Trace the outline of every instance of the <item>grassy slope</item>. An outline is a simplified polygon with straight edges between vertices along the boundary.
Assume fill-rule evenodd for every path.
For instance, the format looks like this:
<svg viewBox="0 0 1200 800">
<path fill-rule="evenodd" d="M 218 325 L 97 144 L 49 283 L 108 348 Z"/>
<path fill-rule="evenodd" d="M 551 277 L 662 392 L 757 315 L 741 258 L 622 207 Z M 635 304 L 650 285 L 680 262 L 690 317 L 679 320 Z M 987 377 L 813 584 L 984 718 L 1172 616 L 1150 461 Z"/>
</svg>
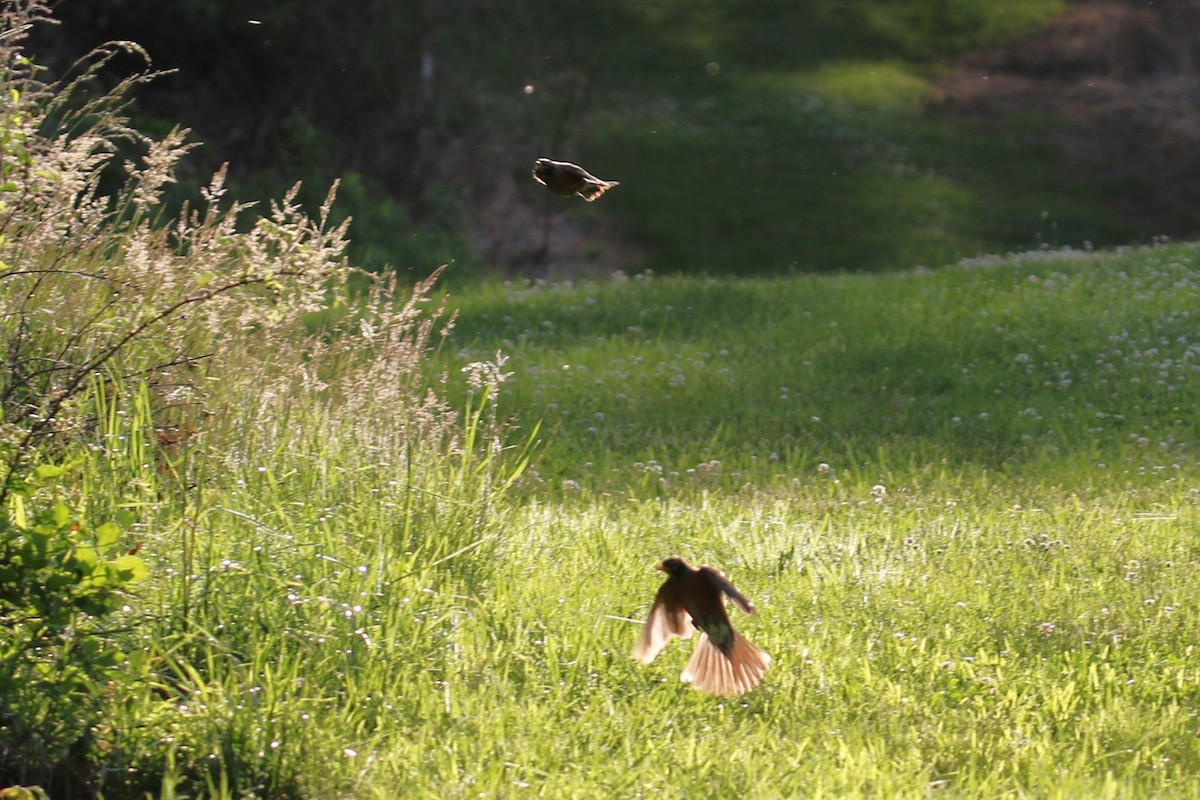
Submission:
<svg viewBox="0 0 1200 800">
<path fill-rule="evenodd" d="M 568 154 L 623 183 L 596 212 L 611 214 L 646 248 L 649 266 L 661 272 L 767 274 L 910 268 L 919 264 L 934 266 L 977 254 L 1050 245 L 1116 244 L 1155 233 L 1135 229 L 1104 205 L 1107 188 L 1066 179 L 1058 169 L 1060 157 L 1046 134 L 1072 122 L 1028 115 L 981 128 L 928 110 L 936 80 L 952 57 L 968 49 L 1001 45 L 1061 12 L 1061 3 L 1035 2 L 985 6 L 948 2 L 918 9 L 914 4 L 817 4 L 803 13 L 790 4 L 707 4 L 707 13 L 673 11 L 672 3 L 625 24 L 641 34 L 613 41 L 596 55 L 595 90 L 582 131 Z"/>
<path fill-rule="evenodd" d="M 1177 247 L 1081 257 L 1038 254 L 1014 261 L 927 273 L 740 281 L 642 279 L 624 283 L 479 289 L 455 298 L 461 319 L 442 357 L 449 368 L 503 349 L 512 354 L 500 407 L 526 434 L 543 414 L 553 438 L 539 467 L 544 478 L 507 497 L 496 493 L 497 464 L 441 472 L 433 463 L 406 473 L 371 450 L 321 436 L 320 414 L 279 420 L 280 435 L 239 426 L 221 412 L 206 436 L 243 438 L 255 456 L 197 496 L 188 523 L 146 532 L 160 569 L 141 601 L 172 608 L 192 575 L 191 637 L 171 631 L 170 652 L 152 655 L 158 686 L 129 685 L 99 734 L 148 776 L 169 749 L 185 777 L 180 795 L 206 792 L 196 774 L 223 770 L 236 794 L 378 797 L 916 797 L 942 786 L 958 797 L 1194 796 L 1200 632 L 1195 369 L 1196 248 Z M 762 687 L 743 699 L 720 702 L 677 682 L 688 648 L 676 643 L 648 668 L 627 657 L 660 576 L 650 567 L 669 553 L 723 567 L 760 609 L 736 624 L 776 659 Z M 185 654 L 199 673 L 176 666 Z"/>
<path fill-rule="evenodd" d="M 832 79 L 821 70 L 767 76 L 720 73 L 704 86 L 674 93 L 664 112 L 640 108 L 637 98 L 622 102 L 627 111 L 601 122 L 587 159 L 623 181 L 621 194 L 612 194 L 611 211 L 634 236 L 647 244 L 651 268 L 692 273 L 728 273 L 730 264 L 740 264 L 742 273 L 816 272 L 889 269 L 939 264 L 984 252 L 1032 247 L 1042 242 L 1080 245 L 1086 241 L 1110 244 L 1139 236 L 1103 206 L 1103 195 L 1054 174 L 1055 154 L 1028 135 L 1055 123 L 1044 119 L 1028 131 L 984 131 L 965 128 L 948 118 L 936 119 L 920 112 L 920 99 L 929 86 L 919 73 L 893 64 L 870 63 L 837 68 Z"/>
<path fill-rule="evenodd" d="M 550 477 L 622 484 L 610 473 L 628 474 L 632 462 L 655 460 L 678 472 L 715 458 L 740 471 L 778 460 L 765 473 L 806 478 L 819 461 L 881 481 L 891 472 L 910 480 L 930 470 L 981 471 L 1050 480 L 1061 461 L 1080 462 L 1062 481 L 1099 480 L 1139 453 L 1130 444 L 1142 436 L 1171 456 L 1194 437 L 1197 421 L 1192 412 L 1192 251 L 1188 248 L 1124 255 L 1048 252 L 1021 255 L 1014 264 L 966 266 L 882 276 L 838 276 L 724 281 L 669 278 L 573 286 L 551 284 L 522 289 L 486 289 L 461 296 L 457 340 L 471 343 L 467 355 L 503 348 L 515 373 L 503 398 L 525 429 L 538 418 L 557 434 L 541 466 Z"/>
</svg>

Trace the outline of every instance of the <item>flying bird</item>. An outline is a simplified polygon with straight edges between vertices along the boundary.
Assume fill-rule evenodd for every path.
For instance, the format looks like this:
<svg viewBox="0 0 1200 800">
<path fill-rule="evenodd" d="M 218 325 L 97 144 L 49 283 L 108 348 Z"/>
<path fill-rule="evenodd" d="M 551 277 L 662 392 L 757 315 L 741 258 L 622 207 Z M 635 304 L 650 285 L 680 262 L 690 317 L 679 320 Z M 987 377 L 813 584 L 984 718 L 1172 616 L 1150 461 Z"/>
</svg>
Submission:
<svg viewBox="0 0 1200 800">
<path fill-rule="evenodd" d="M 619 181 L 606 181 L 595 177 L 576 164 L 543 158 L 539 158 L 535 163 L 532 174 L 535 181 L 544 185 L 556 194 L 563 196 L 578 195 L 591 203 L 612 187 L 619 185 Z"/>
<path fill-rule="evenodd" d="M 726 610 L 723 595 L 727 595 L 745 614 L 752 614 L 755 608 L 719 571 L 707 566 L 692 568 L 680 558 L 667 558 L 656 568 L 669 575 L 656 594 L 645 628 L 631 655 L 645 664 L 651 663 L 672 637 L 689 638 L 697 628 L 701 631 L 699 642 L 680 678 L 697 689 L 719 696 L 742 695 L 754 688 L 761 680 L 771 661 L 770 656 L 753 645 L 733 628 Z"/>
</svg>

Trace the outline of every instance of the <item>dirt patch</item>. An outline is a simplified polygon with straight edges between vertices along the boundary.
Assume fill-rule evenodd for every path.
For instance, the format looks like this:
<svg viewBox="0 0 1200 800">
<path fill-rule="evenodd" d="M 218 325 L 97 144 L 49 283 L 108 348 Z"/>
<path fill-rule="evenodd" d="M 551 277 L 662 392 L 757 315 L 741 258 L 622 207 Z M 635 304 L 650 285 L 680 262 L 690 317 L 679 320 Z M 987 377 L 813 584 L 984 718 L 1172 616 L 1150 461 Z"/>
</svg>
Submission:
<svg viewBox="0 0 1200 800">
<path fill-rule="evenodd" d="M 619 270 L 630 270 L 644 259 L 645 253 L 618 229 L 615 223 L 587 214 L 587 204 L 580 198 L 555 196 L 529 178 L 527 187 L 521 180 L 498 181 L 492 188 L 472 227 L 472 234 L 478 248 L 492 268 L 525 277 L 571 279 L 606 277 Z"/>
<path fill-rule="evenodd" d="M 1142 3 L 1098 0 L 1076 4 L 1063 17 L 1026 39 L 1003 49 L 973 54 L 960 60 L 937 86 L 930 110 L 1000 127 L 1012 127 L 1018 115 L 1045 114 L 1063 122 L 1038 135 L 1062 152 L 1062 167 L 1070 176 L 1096 182 L 1099 190 L 1112 197 L 1118 211 L 1142 227 L 1147 235 L 1196 236 L 1200 229 L 1200 4 L 1177 0 L 1149 6 Z"/>
</svg>

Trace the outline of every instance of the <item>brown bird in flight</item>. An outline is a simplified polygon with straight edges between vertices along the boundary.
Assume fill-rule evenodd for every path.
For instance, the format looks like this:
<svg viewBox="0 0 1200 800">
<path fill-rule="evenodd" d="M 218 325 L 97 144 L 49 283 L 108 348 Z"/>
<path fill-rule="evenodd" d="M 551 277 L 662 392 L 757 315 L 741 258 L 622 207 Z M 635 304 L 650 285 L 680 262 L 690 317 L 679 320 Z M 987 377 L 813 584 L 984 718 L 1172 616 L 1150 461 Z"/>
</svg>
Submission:
<svg viewBox="0 0 1200 800">
<path fill-rule="evenodd" d="M 543 158 L 539 158 L 535 163 L 532 173 L 534 180 L 546 186 L 554 193 L 562 196 L 579 195 L 589 202 L 594 201 L 611 188 L 619 185 L 619 181 L 606 181 L 595 177 L 576 164 Z"/>
<path fill-rule="evenodd" d="M 707 566 L 693 568 L 678 558 L 667 558 L 656 568 L 669 574 L 657 593 L 643 633 L 633 650 L 633 657 L 648 665 L 672 637 L 689 638 L 696 629 L 702 631 L 699 642 L 680 678 L 697 689 L 719 696 L 742 695 L 754 688 L 761 680 L 771 661 L 771 657 L 750 643 L 732 627 L 722 595 L 727 595 L 745 614 L 752 614 L 755 608 L 719 571 Z"/>
</svg>

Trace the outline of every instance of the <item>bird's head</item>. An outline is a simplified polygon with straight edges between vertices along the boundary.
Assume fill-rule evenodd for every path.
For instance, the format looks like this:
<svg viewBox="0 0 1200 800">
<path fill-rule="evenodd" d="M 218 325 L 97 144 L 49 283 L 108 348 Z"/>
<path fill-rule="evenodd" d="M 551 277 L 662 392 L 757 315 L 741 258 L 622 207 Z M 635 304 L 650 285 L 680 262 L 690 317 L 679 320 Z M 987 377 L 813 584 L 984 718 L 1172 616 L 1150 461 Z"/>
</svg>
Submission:
<svg viewBox="0 0 1200 800">
<path fill-rule="evenodd" d="M 679 577 L 687 574 L 693 570 L 682 559 L 675 557 L 664 559 L 655 569 L 665 572 L 672 577 Z"/>
<path fill-rule="evenodd" d="M 553 163 L 550 159 L 544 158 L 540 158 L 535 161 L 533 170 L 534 174 L 540 177 L 552 171 Z"/>
</svg>

